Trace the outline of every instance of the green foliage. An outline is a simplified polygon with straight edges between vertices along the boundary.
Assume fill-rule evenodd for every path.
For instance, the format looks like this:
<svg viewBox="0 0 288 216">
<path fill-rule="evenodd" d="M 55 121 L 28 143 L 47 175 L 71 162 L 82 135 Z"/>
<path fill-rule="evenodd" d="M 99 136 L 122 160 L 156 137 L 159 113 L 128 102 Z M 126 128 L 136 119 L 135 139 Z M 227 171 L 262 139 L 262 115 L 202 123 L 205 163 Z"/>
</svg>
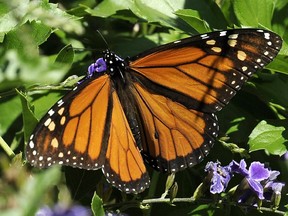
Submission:
<svg viewBox="0 0 288 216">
<path fill-rule="evenodd" d="M 104 208 L 103 207 L 103 203 L 100 197 L 95 193 L 94 194 L 94 195 L 92 199 L 91 208 L 94 216 L 105 216 Z"/>
<path fill-rule="evenodd" d="M 47 197 L 44 196 L 49 193 L 54 186 L 59 184 L 61 173 L 59 167 L 54 167 L 50 169 L 45 172 L 38 173 L 33 175 L 33 177 L 29 176 L 29 173 L 22 164 L 22 154 L 17 154 L 12 161 L 8 162 L 8 159 L 1 155 L 1 159 L 0 163 L 1 169 L 5 169 L 2 174 L 2 178 L 0 183 L 1 187 L 1 191 L 0 193 L 1 197 L 0 208 L 2 209 L 0 215 L 3 216 L 17 216 L 21 215 L 26 216 L 35 215 L 35 214 L 43 200 Z M 13 202 L 13 208 L 9 207 Z M 13 187 L 10 187 L 12 183 Z M 50 199 L 49 197 L 46 201 Z"/>
<path fill-rule="evenodd" d="M 32 215 L 43 205 L 52 205 L 63 202 L 62 195 L 68 191 L 58 168 L 43 170 L 27 170 L 28 164 L 22 165 L 25 156 L 21 157 L 20 152 L 24 152 L 26 142 L 36 123 L 47 111 L 79 78 L 75 77 L 85 75 L 89 64 L 95 60 L 100 54 L 99 50 L 107 49 L 107 45 L 95 30 L 99 30 L 107 42 L 109 48 L 124 58 L 128 56 L 133 56 L 148 48 L 186 37 L 190 34 L 202 33 L 215 30 L 239 27 L 266 28 L 278 33 L 284 40 L 282 49 L 276 59 L 262 71 L 256 74 L 224 109 L 218 115 L 222 136 L 229 136 L 229 142 L 216 143 L 206 160 L 194 168 L 176 174 L 175 181 L 178 185 L 177 197 L 191 197 L 203 178 L 203 169 L 207 160 L 219 161 L 226 165 L 233 159 L 238 160 L 249 151 L 250 161 L 269 162 L 270 167 L 281 172 L 282 181 L 288 184 L 287 177 L 288 165 L 280 157 L 287 151 L 288 81 L 287 43 L 288 39 L 288 0 L 228 0 L 222 1 L 202 0 L 188 1 L 162 0 L 158 1 L 144 0 L 110 0 L 96 1 L 92 0 L 60 1 L 55 5 L 47 0 L 38 1 L 20 0 L 0 1 L 0 134 L 1 138 L 0 147 L 6 144 L 16 153 L 17 165 L 7 157 L 7 151 L 0 149 L 0 215 Z M 74 203 L 78 202 L 89 207 L 92 201 L 93 215 L 103 215 L 105 210 L 126 212 L 132 215 L 177 215 L 243 215 L 238 206 L 227 206 L 217 203 L 217 197 L 211 197 L 208 203 L 202 200 L 197 203 L 152 204 L 148 201 L 153 198 L 161 197 L 165 190 L 165 183 L 167 176 L 151 170 L 151 187 L 143 193 L 136 196 L 125 195 L 107 185 L 101 172 L 79 171 L 66 168 L 67 186 L 71 191 L 73 199 L 69 197 L 65 202 Z M 279 208 L 283 212 L 288 200 L 284 195 Z M 18 172 L 13 175 L 14 186 L 10 184 L 12 168 Z M 260 212 L 250 210 L 247 215 L 260 215 Z M 9 206 L 9 202 L 14 202 L 18 205 Z M 55 186 L 58 190 L 50 190 Z M 97 193 L 92 199 L 95 189 Z"/>
<path fill-rule="evenodd" d="M 278 121 L 277 122 L 274 126 L 272 121 L 270 124 L 263 120 L 254 128 L 249 137 L 249 141 L 248 143 L 250 147 L 250 151 L 256 151 L 262 149 L 266 150 L 269 154 L 280 155 L 286 154 L 287 150 L 286 146 L 288 142 L 287 137 L 287 133 L 286 129 L 288 128 L 288 124 L 286 120 Z"/>
</svg>

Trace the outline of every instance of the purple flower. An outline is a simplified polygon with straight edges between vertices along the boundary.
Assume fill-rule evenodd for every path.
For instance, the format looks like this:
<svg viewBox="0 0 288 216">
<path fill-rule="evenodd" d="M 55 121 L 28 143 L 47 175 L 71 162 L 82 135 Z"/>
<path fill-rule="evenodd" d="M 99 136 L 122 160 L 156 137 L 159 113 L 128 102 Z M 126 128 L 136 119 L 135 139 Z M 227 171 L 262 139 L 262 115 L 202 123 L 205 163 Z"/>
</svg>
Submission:
<svg viewBox="0 0 288 216">
<path fill-rule="evenodd" d="M 47 207 L 49 206 L 45 206 L 37 211 L 36 216 L 89 216 L 91 215 L 91 211 L 89 209 L 79 205 L 72 206 L 71 208 L 65 207 L 61 205 L 57 205 L 52 208 Z"/>
<path fill-rule="evenodd" d="M 96 60 L 96 62 L 91 64 L 88 68 L 87 76 L 82 79 L 76 83 L 79 84 L 77 85 L 81 84 L 86 80 L 92 77 L 96 71 L 98 73 L 106 71 L 107 67 L 106 63 L 103 58 L 100 58 Z"/>
<path fill-rule="evenodd" d="M 288 150 L 283 156 L 282 154 L 282 158 L 287 161 L 288 159 Z"/>
<path fill-rule="evenodd" d="M 278 206 L 280 202 L 281 198 L 281 193 L 282 189 L 285 185 L 284 183 L 280 182 L 276 182 L 274 181 L 280 173 L 279 171 L 270 171 L 270 175 L 268 179 L 266 180 L 264 188 L 264 194 L 265 200 L 269 201 L 274 202 L 274 206 Z"/>
<path fill-rule="evenodd" d="M 210 173 L 208 174 L 212 176 L 211 179 L 210 192 L 213 194 L 219 193 L 223 192 L 226 188 L 232 176 L 231 170 L 229 166 L 222 167 L 219 162 L 213 163 L 215 162 L 208 162 L 205 168 L 205 171 Z"/>
<path fill-rule="evenodd" d="M 262 181 L 269 178 L 270 173 L 269 169 L 264 167 L 264 164 L 263 164 L 259 162 L 252 162 L 248 170 L 246 167 L 246 162 L 242 159 L 239 164 L 233 160 L 230 164 L 230 165 L 232 172 L 238 173 L 244 176 L 249 185 L 251 190 L 257 195 L 259 199 L 263 200 L 264 199 L 263 190 L 263 186 L 261 185 L 261 181 Z"/>
<path fill-rule="evenodd" d="M 96 60 L 96 62 L 91 64 L 88 68 L 88 77 L 91 77 L 95 72 L 99 72 L 98 73 L 106 71 L 107 67 L 106 63 L 103 58 L 100 58 Z"/>
</svg>

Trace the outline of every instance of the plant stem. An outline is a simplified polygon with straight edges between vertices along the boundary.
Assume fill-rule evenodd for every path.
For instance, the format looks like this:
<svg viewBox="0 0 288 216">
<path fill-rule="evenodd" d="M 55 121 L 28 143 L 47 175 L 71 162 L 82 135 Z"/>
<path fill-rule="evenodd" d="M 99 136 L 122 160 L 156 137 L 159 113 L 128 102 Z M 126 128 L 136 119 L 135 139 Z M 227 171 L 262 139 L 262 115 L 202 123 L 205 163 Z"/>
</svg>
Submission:
<svg viewBox="0 0 288 216">
<path fill-rule="evenodd" d="M 0 145 L 7 154 L 11 159 L 14 158 L 15 154 L 11 149 L 10 147 L 0 135 Z"/>
</svg>

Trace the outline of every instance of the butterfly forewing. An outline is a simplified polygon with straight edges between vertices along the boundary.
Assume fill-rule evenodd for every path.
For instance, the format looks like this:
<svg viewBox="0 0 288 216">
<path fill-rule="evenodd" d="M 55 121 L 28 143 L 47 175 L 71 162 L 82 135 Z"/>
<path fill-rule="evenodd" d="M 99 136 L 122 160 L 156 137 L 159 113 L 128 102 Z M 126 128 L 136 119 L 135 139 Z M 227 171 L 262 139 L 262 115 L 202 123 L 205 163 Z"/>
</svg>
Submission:
<svg viewBox="0 0 288 216">
<path fill-rule="evenodd" d="M 151 50 L 132 59 L 130 66 L 136 73 L 137 81 L 141 83 L 152 92 L 163 95 L 181 103 L 187 107 L 205 112 L 214 112 L 219 110 L 224 107 L 241 87 L 246 80 L 257 70 L 262 68 L 270 62 L 271 62 L 280 50 L 282 41 L 279 36 L 269 31 L 253 29 L 230 30 L 218 32 L 214 32 L 177 41 Z"/>
<path fill-rule="evenodd" d="M 110 183 L 121 190 L 130 193 L 139 193 L 149 186 L 149 177 L 132 133 L 127 122 L 126 118 L 116 92 L 111 85 L 111 81 L 108 75 L 103 75 L 95 79 L 87 80 L 65 96 L 54 105 L 42 119 L 30 138 L 26 151 L 27 158 L 33 166 L 42 168 L 50 166 L 54 164 L 66 165 L 86 169 L 97 169 L 102 168 L 103 172 Z"/>
<path fill-rule="evenodd" d="M 41 120 L 31 136 L 26 149 L 26 155 L 29 162 L 34 166 L 41 168 L 50 166 L 55 163 L 88 169 L 96 169 L 101 168 L 104 162 L 104 154 L 107 147 L 102 142 L 107 132 L 105 131 L 108 117 L 111 113 L 108 108 L 110 104 L 108 100 L 110 92 L 111 84 L 108 75 L 103 75 L 85 85 L 87 81 L 70 92 L 56 103 Z"/>
</svg>

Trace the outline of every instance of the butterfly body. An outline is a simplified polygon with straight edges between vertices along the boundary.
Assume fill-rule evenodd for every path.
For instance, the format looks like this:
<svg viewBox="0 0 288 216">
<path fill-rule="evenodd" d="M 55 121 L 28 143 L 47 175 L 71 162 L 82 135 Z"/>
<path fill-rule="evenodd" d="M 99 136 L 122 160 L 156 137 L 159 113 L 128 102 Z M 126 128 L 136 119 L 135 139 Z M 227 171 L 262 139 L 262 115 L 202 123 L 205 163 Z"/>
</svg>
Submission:
<svg viewBox="0 0 288 216">
<path fill-rule="evenodd" d="M 174 173 L 199 163 L 209 152 L 218 134 L 219 128 L 215 112 L 221 110 L 232 98 L 250 76 L 257 70 L 262 68 L 276 56 L 281 46 L 281 37 L 269 31 L 254 29 L 243 29 L 214 32 L 188 38 L 154 48 L 129 59 L 124 60 L 109 50 L 105 51 L 103 57 L 99 59 L 88 68 L 88 74 L 75 88 L 56 103 L 40 121 L 31 136 L 27 146 L 26 153 L 28 161 L 34 166 L 42 168 L 57 164 L 66 165 L 86 169 L 97 169 L 101 168 L 107 180 L 117 188 L 128 193 L 139 193 L 149 186 L 149 178 L 144 161 L 151 165 L 155 169 L 163 172 Z"/>
</svg>

